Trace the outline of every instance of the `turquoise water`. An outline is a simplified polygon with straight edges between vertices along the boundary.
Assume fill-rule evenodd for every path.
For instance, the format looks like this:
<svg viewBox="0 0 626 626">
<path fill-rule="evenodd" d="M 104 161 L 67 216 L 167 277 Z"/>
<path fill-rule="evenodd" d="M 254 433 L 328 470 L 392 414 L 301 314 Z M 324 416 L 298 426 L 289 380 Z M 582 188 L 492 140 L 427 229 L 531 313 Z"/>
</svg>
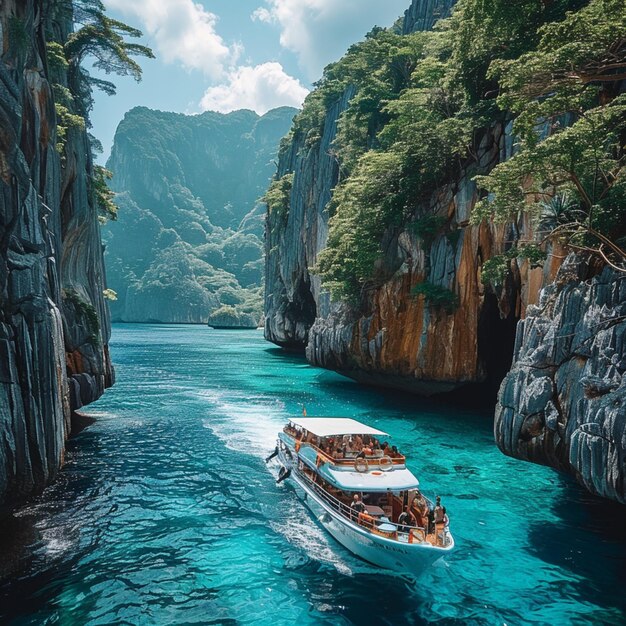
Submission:
<svg viewBox="0 0 626 626">
<path fill-rule="evenodd" d="M 112 347 L 119 382 L 87 411 L 97 422 L 70 441 L 67 462 L 58 482 L 16 513 L 19 526 L 31 529 L 22 573 L 0 586 L 0 623 L 19 624 L 312 624 L 620 624 L 626 619 L 625 581 L 626 534 L 623 509 L 586 496 L 574 483 L 550 470 L 502 457 L 493 444 L 490 414 L 440 406 L 415 398 L 366 389 L 338 375 L 309 367 L 300 357 L 287 356 L 263 341 L 261 332 L 212 331 L 203 327 L 145 326 L 120 325 L 114 328 Z M 417 581 L 365 565 L 317 528 L 289 485 L 278 485 L 262 460 L 274 446 L 275 434 L 289 415 L 299 415 L 303 403 L 311 414 L 353 416 L 390 432 L 431 497 L 440 494 L 449 514 L 458 549 Z"/>
</svg>

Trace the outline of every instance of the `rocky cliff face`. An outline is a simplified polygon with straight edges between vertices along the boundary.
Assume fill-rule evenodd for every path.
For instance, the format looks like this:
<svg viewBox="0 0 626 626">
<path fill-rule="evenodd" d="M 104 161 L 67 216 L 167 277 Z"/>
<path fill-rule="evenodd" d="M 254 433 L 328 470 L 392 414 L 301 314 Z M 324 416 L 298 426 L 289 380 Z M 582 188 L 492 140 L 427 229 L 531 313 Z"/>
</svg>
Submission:
<svg viewBox="0 0 626 626">
<path fill-rule="evenodd" d="M 626 277 L 608 268 L 599 275 L 589 278 L 589 268 L 572 255 L 564 264 L 553 283 L 543 290 L 537 304 L 528 308 L 526 318 L 518 324 L 513 367 L 502 384 L 496 410 L 495 437 L 499 447 L 506 455 L 558 468 L 572 474 L 591 492 L 626 503 L 626 296 Z"/>
<path fill-rule="evenodd" d="M 328 214 L 327 207 L 339 178 L 339 163 L 333 155 L 332 145 L 336 137 L 338 121 L 357 91 L 355 86 L 346 89 L 341 98 L 328 108 L 320 142 L 308 148 L 307 135 L 303 133 L 295 135 L 287 151 L 282 152 L 279 161 L 277 179 L 293 172 L 294 178 L 287 219 L 268 213 L 266 224 L 265 253 L 265 335 L 267 339 L 287 349 L 301 351 L 307 346 L 310 330 L 315 321 L 327 320 L 326 327 L 336 336 L 331 342 L 339 347 L 342 354 L 351 342 L 351 322 L 346 326 L 340 322 L 341 309 L 331 305 L 328 293 L 321 289 L 320 280 L 308 270 L 317 263 L 317 255 L 325 247 L 328 235 Z M 431 28 L 437 19 L 448 16 L 455 0 L 414 0 L 404 16 L 403 34 Z M 334 349 L 327 351 L 319 347 L 306 353 L 314 363 L 329 367 L 342 362 Z M 333 310 L 333 322 L 327 319 Z M 346 367 L 335 367 L 346 372 Z M 347 352 L 345 358 L 351 360 Z"/>
<path fill-rule="evenodd" d="M 383 253 L 376 266 L 377 281 L 360 295 L 358 303 L 332 302 L 311 271 L 327 242 L 330 199 L 340 176 L 332 145 L 339 119 L 357 90 L 355 86 L 327 110 L 320 147 L 308 147 L 307 137 L 294 132 L 292 146 L 282 154 L 278 175 L 293 174 L 288 213 L 268 212 L 266 227 L 266 338 L 286 348 L 304 350 L 310 363 L 338 371 L 365 383 L 402 389 L 426 395 L 464 388 L 485 389 L 487 398 L 494 398 L 502 380 L 495 426 L 496 441 L 505 454 L 559 468 L 572 474 L 593 493 L 624 502 L 626 431 L 624 373 L 626 294 L 623 277 L 607 269 L 600 276 L 574 256 L 561 268 L 564 250 L 548 248 L 546 261 L 539 268 L 518 257 L 502 285 L 485 288 L 480 277 L 485 261 L 508 250 L 511 244 L 535 239 L 528 217 L 502 224 L 470 225 L 470 215 L 480 196 L 473 179 L 512 157 L 514 149 L 511 120 L 504 114 L 481 133 L 473 159 L 460 166 L 455 175 L 436 187 L 403 226 L 388 226 L 382 240 Z M 431 27 L 439 14 L 448 13 L 453 3 L 414 0 L 404 19 L 404 34 Z M 454 297 L 456 306 L 446 306 L 428 298 L 427 289 Z M 434 217 L 438 226 L 425 234 L 416 227 L 425 216 Z M 544 138 L 551 132 L 546 125 L 541 133 Z M 428 288 L 416 294 L 415 285 Z"/>
<path fill-rule="evenodd" d="M 457 0 L 412 0 L 411 6 L 405 13 L 403 24 L 403 33 L 406 34 L 414 32 L 431 30 L 438 19 L 448 17 L 456 1 Z"/>
<path fill-rule="evenodd" d="M 332 148 L 339 119 L 356 91 L 350 87 L 336 103 L 328 108 L 321 143 L 308 149 L 306 136 L 296 134 L 289 149 L 281 154 L 278 176 L 294 173 L 288 215 L 269 215 L 266 227 L 266 265 L 265 338 L 288 349 L 305 350 L 310 363 L 333 369 L 358 380 L 428 394 L 450 391 L 468 384 L 492 381 L 496 386 L 510 365 L 515 325 L 527 305 L 536 301 L 539 288 L 553 277 L 559 263 L 552 256 L 541 270 L 522 262 L 499 294 L 486 292 L 480 279 L 481 262 L 504 251 L 507 242 L 531 236 L 524 221 L 503 226 L 469 226 L 469 216 L 479 197 L 473 177 L 487 172 L 513 153 L 512 125 L 505 120 L 497 121 L 483 134 L 475 161 L 468 163 L 452 181 L 434 190 L 431 198 L 416 211 L 416 219 L 421 215 L 438 216 L 446 226 L 429 241 L 415 235 L 411 227 L 387 231 L 379 271 L 389 278 L 381 286 L 365 293 L 359 306 L 332 303 L 311 271 L 328 238 L 328 204 L 340 173 Z M 447 15 L 454 3 L 414 1 L 405 16 L 404 33 L 431 27 L 438 17 Z M 411 288 L 421 280 L 456 293 L 460 306 L 453 312 L 429 305 L 424 298 L 411 296 Z"/>
<path fill-rule="evenodd" d="M 529 304 L 536 301 L 539 288 L 553 277 L 560 262 L 552 255 L 542 268 L 533 268 L 523 262 L 498 295 L 485 290 L 480 279 L 482 261 L 504 251 L 506 241 L 531 237 L 526 222 L 498 225 L 468 226 L 469 215 L 479 196 L 472 179 L 475 175 L 487 172 L 511 153 L 512 143 L 509 126 L 497 123 L 484 134 L 477 156 L 477 162 L 467 166 L 459 178 L 437 189 L 426 206 L 420 208 L 419 214 L 440 216 L 447 226 L 429 242 L 415 235 L 410 228 L 387 232 L 381 271 L 390 277 L 383 285 L 367 293 L 358 309 L 345 304 L 328 306 L 324 301 L 306 337 L 306 354 L 311 363 L 335 370 L 363 382 L 403 389 L 426 395 L 451 391 L 469 384 L 490 382 L 497 385 L 510 364 L 516 322 Z M 448 289 L 458 297 L 458 306 L 453 310 L 429 304 L 424 298 L 411 295 L 412 286 L 424 281 L 431 285 Z"/>
<path fill-rule="evenodd" d="M 0 8 L 3 47 L 0 65 L 0 285 L 0 504 L 15 501 L 41 488 L 53 478 L 62 463 L 66 438 L 71 432 L 71 412 L 97 399 L 114 380 L 108 352 L 109 324 L 107 308 L 103 298 L 104 270 L 97 213 L 90 196 L 88 182 L 92 166 L 88 139 L 85 131 L 69 130 L 63 161 L 55 146 L 57 136 L 54 105 L 46 58 L 45 28 L 48 8 L 42 0 L 6 1 Z M 63 22 L 57 25 L 67 36 L 72 23 Z"/>
<path fill-rule="evenodd" d="M 332 155 L 331 146 L 336 136 L 338 119 L 346 109 L 355 92 L 354 88 L 348 88 L 340 99 L 328 109 L 321 139 L 317 146 L 307 149 L 307 137 L 303 133 L 295 137 L 287 151 L 281 153 L 277 174 L 279 178 L 293 171 L 294 179 L 286 221 L 282 216 L 268 214 L 266 225 L 265 252 L 265 335 L 267 339 L 287 349 L 303 350 L 306 345 L 309 330 L 318 315 L 327 315 L 330 311 L 330 300 L 327 293 L 322 291 L 319 279 L 310 273 L 309 268 L 315 264 L 318 252 L 325 247 L 328 234 L 328 216 L 326 208 L 338 179 L 339 171 L 337 161 Z"/>
</svg>

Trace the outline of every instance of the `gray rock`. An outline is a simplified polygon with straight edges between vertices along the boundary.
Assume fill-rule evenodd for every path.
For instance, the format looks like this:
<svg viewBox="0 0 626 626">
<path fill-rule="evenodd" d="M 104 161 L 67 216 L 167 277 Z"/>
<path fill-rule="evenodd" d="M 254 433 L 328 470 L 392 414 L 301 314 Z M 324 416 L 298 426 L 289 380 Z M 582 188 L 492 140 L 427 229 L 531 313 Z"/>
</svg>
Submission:
<svg viewBox="0 0 626 626">
<path fill-rule="evenodd" d="M 42 488 L 54 478 L 64 458 L 65 442 L 70 433 L 72 411 L 97 399 L 114 379 L 108 351 L 110 329 L 108 311 L 102 295 L 105 283 L 99 223 L 89 191 L 89 176 L 93 170 L 87 133 L 74 128 L 68 131 L 63 163 L 56 149 L 56 117 L 46 64 L 42 58 L 44 25 L 40 2 L 7 0 L 0 16 L 3 33 L 10 15 L 21 15 L 28 39 L 21 53 L 6 48 L 0 60 L 0 279 L 0 505 L 16 502 Z M 56 23 L 62 38 L 67 37 L 73 27 L 68 16 Z"/>
<path fill-rule="evenodd" d="M 520 331 L 522 336 L 516 347 L 513 366 L 501 386 L 495 421 L 495 439 L 502 451 L 510 456 L 551 466 L 570 473 L 592 493 L 626 503 L 626 380 L 624 376 L 624 350 L 626 343 L 626 300 L 624 292 L 625 276 L 607 268 L 602 274 L 580 283 L 580 275 L 570 270 L 578 265 L 573 254 L 557 277 L 554 286 L 543 291 L 542 308 L 532 307 Z M 532 429 L 528 428 L 529 420 L 534 420 Z M 543 415 L 542 422 L 534 418 Z"/>
</svg>

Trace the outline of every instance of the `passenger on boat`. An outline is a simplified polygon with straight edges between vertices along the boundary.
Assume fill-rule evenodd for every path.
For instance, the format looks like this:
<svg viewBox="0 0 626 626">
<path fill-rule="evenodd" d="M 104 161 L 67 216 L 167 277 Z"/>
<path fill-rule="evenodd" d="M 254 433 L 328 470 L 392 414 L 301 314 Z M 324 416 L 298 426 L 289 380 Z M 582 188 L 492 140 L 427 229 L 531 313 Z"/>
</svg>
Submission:
<svg viewBox="0 0 626 626">
<path fill-rule="evenodd" d="M 401 532 L 410 532 L 410 527 L 414 527 L 418 526 L 417 520 L 408 506 L 405 511 L 401 513 L 398 519 L 398 530 Z"/>
<path fill-rule="evenodd" d="M 393 458 L 397 458 L 401 456 L 398 450 L 397 446 L 393 445 L 391 448 L 391 452 L 389 454 L 390 457 Z"/>
<path fill-rule="evenodd" d="M 365 506 L 361 499 L 360 495 L 355 493 L 351 505 L 352 510 L 356 513 L 357 518 L 359 513 L 363 513 L 366 511 Z"/>
<path fill-rule="evenodd" d="M 426 500 L 422 493 L 417 489 L 413 501 L 412 506 L 419 512 L 422 517 L 426 516 L 428 509 L 428 505 Z"/>
<path fill-rule="evenodd" d="M 363 439 L 360 435 L 356 435 L 354 440 L 355 448 L 357 451 L 361 451 L 363 447 Z"/>
<path fill-rule="evenodd" d="M 434 518 L 435 524 L 439 523 L 443 523 L 444 520 L 445 510 L 441 505 L 441 500 L 440 496 L 436 496 L 436 504 L 434 510 Z"/>
<path fill-rule="evenodd" d="M 417 490 L 412 502 L 411 507 L 417 519 L 418 525 L 420 527 L 428 527 L 428 505 L 426 500 L 419 490 Z"/>
<path fill-rule="evenodd" d="M 344 453 L 342 449 L 338 448 L 337 448 L 334 453 L 334 458 L 340 460 L 344 458 Z"/>
<path fill-rule="evenodd" d="M 441 542 L 443 545 L 444 538 L 443 536 L 445 525 L 446 512 L 444 507 L 441 506 L 441 500 L 439 496 L 437 496 L 436 501 L 436 505 L 433 512 L 434 526 L 435 534 L 437 543 Z"/>
</svg>

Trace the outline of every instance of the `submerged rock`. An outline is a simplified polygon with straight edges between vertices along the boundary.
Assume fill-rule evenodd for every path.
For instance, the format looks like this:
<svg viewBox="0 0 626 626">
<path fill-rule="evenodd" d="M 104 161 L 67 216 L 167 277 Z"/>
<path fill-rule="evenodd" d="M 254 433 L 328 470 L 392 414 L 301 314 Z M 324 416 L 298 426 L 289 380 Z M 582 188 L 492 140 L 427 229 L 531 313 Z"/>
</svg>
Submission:
<svg viewBox="0 0 626 626">
<path fill-rule="evenodd" d="M 582 267 L 572 255 L 564 265 L 553 284 L 543 290 L 538 305 L 529 307 L 526 318 L 519 324 L 513 365 L 501 386 L 496 412 L 495 435 L 498 446 L 507 455 L 557 468 L 571 474 L 593 493 L 626 503 L 626 328 L 626 276 L 608 268 L 600 275 L 586 281 Z"/>
</svg>

